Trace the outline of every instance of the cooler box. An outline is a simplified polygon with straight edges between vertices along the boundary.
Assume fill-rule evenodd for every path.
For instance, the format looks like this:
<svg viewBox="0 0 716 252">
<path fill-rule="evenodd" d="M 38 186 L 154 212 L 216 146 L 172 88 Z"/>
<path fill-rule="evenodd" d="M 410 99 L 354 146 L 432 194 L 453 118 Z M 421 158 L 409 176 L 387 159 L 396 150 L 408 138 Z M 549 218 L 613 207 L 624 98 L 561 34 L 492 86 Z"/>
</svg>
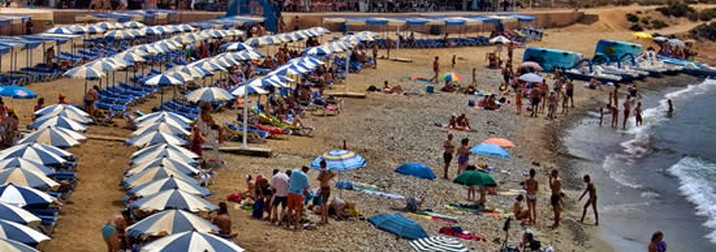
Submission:
<svg viewBox="0 0 716 252">
<path fill-rule="evenodd" d="M 426 87 L 426 91 L 429 95 L 430 94 L 434 93 L 434 87 L 433 85 L 429 85 Z"/>
</svg>

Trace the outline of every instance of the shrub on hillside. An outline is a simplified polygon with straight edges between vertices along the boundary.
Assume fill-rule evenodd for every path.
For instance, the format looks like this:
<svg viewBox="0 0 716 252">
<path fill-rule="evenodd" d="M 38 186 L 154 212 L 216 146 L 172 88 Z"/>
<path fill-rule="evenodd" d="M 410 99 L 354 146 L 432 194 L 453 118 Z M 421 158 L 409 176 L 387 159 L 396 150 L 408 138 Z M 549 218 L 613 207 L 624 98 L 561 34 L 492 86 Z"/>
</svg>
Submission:
<svg viewBox="0 0 716 252">
<path fill-rule="evenodd" d="M 696 27 L 690 31 L 691 34 L 697 37 L 704 38 L 712 41 L 716 41 L 716 22 L 711 22 L 707 24 L 703 24 Z"/>
<path fill-rule="evenodd" d="M 635 23 L 639 22 L 639 17 L 636 15 L 631 13 L 627 13 L 626 16 L 626 20 L 630 22 Z"/>
<path fill-rule="evenodd" d="M 687 4 L 682 2 L 674 2 L 672 3 L 671 3 L 667 6 L 656 8 L 656 11 L 660 12 L 660 13 L 665 16 L 678 17 L 676 18 L 683 17 L 689 17 L 690 14 L 693 15 L 696 13 L 695 9 L 694 9 Z"/>
<path fill-rule="evenodd" d="M 699 19 L 703 21 L 709 21 L 714 18 L 716 18 L 716 8 L 709 8 L 711 9 L 706 9 L 700 12 L 699 15 Z"/>
<path fill-rule="evenodd" d="M 635 31 L 642 31 L 644 30 L 642 26 L 640 24 L 636 23 L 632 24 L 629 28 L 630 30 Z"/>
<path fill-rule="evenodd" d="M 660 20 L 652 20 L 651 23 L 653 29 L 660 29 L 668 27 L 669 25 L 664 22 Z"/>
<path fill-rule="evenodd" d="M 621 6 L 626 6 L 630 5 L 634 3 L 634 0 L 614 0 L 614 5 Z"/>
</svg>

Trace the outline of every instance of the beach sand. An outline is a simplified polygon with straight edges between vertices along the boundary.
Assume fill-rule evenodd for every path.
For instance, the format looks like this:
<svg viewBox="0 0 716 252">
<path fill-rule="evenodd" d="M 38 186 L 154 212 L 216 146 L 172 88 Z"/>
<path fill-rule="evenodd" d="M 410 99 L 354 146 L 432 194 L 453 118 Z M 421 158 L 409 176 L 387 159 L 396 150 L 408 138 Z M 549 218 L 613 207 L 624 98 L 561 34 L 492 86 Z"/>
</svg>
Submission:
<svg viewBox="0 0 716 252">
<path fill-rule="evenodd" d="M 340 148 L 344 139 L 349 149 L 363 155 L 368 161 L 367 168 L 340 174 L 339 178 L 378 185 L 388 191 L 406 196 L 425 197 L 425 207 L 442 214 L 457 217 L 462 228 L 487 238 L 487 242 L 463 241 L 470 249 L 492 251 L 498 249 L 505 234 L 501 231 L 503 219 L 485 215 L 454 213 L 444 208 L 447 203 L 465 202 L 465 188 L 445 180 L 426 181 L 404 176 L 392 171 L 403 162 L 421 162 L 429 165 L 438 176 L 442 175 L 441 142 L 448 133 L 454 133 L 456 139 L 470 138 L 472 145 L 490 137 L 502 137 L 512 140 L 517 146 L 509 150 L 512 159 L 471 157 L 471 163 L 485 162 L 498 169 L 495 175 L 501 190 L 518 189 L 524 172 L 536 167 L 541 185 L 538 202 L 539 220 L 536 229 L 538 239 L 560 251 L 610 251 L 609 246 L 598 239 L 599 228 L 575 222 L 581 208 L 573 203 L 581 184 L 567 184 L 567 212 L 560 229 L 550 231 L 551 212 L 548 208 L 547 172 L 553 168 L 561 169 L 567 178 L 570 168 L 556 166 L 559 153 L 558 136 L 570 117 L 583 113 L 576 113 L 552 121 L 515 114 L 514 108 L 508 107 L 498 111 L 476 110 L 467 106 L 470 96 L 438 93 L 424 96 L 425 83 L 408 80 L 412 76 L 430 77 L 433 56 L 440 56 L 441 72 L 456 72 L 463 76 L 463 83 L 470 83 L 470 70 L 477 67 L 479 89 L 488 92 L 496 92 L 501 78 L 499 70 L 485 69 L 485 54 L 495 47 L 392 50 L 391 57 L 411 58 L 413 64 L 381 60 L 376 70 L 368 68 L 357 74 L 350 74 L 347 81 L 349 91 L 361 92 L 371 85 L 380 87 L 385 79 L 419 95 L 400 96 L 369 93 L 366 99 L 346 99 L 343 112 L 336 116 L 311 116 L 304 119 L 304 124 L 317 127 L 313 137 L 286 136 L 255 146 L 270 147 L 276 155 L 270 159 L 221 154 L 227 166 L 217 170 L 216 183 L 207 187 L 215 194 L 207 198 L 217 204 L 229 194 L 245 190 L 244 176 L 248 174 L 269 176 L 273 169 L 293 169 L 307 164 L 318 155 L 328 150 Z M 79 183 L 69 202 L 64 207 L 52 240 L 44 247 L 44 251 L 101 251 L 106 249 L 99 230 L 108 218 L 124 207 L 121 198 L 124 193 L 118 186 L 134 148 L 115 142 L 91 139 L 69 150 L 80 158 L 77 172 Z M 316 230 L 290 231 L 250 218 L 250 213 L 230 204 L 234 231 L 238 233 L 238 244 L 250 251 L 409 251 L 406 240 L 396 240 L 394 236 L 373 228 L 367 221 L 333 222 Z M 604 20 L 590 25 L 579 24 L 561 29 L 547 30 L 543 41 L 528 45 L 578 51 L 589 57 L 597 41 L 602 38 L 633 41 L 629 31 L 616 24 L 623 14 L 613 14 L 614 9 L 594 9 L 587 12 L 605 16 Z M 405 206 L 403 201 L 351 192 L 334 190 L 333 194 L 357 203 L 359 211 L 366 217 L 381 213 L 395 212 L 389 208 Z M 54 103 L 58 92 L 66 93 L 70 102 L 80 103 L 84 81 L 63 79 L 54 82 L 32 84 L 27 87 L 46 97 L 48 104 Z M 592 109 L 593 105 L 606 100 L 606 92 L 586 90 L 576 83 L 575 104 L 581 112 Z M 434 126 L 436 122 L 447 122 L 451 113 L 465 113 L 477 132 L 450 131 Z M 131 132 L 121 127 L 125 124 L 118 119 L 116 127 L 91 126 L 89 134 L 127 137 Z M 34 100 L 5 101 L 19 111 L 22 125 L 28 124 Z M 511 209 L 513 196 L 488 196 L 488 207 Z M 453 225 L 446 222 L 412 218 L 427 230 L 428 234 L 436 235 L 439 227 Z M 514 221 L 510 234 L 510 243 L 517 243 L 521 229 Z M 145 112 L 160 103 L 156 96 L 138 107 Z M 222 119 L 235 118 L 237 111 L 226 111 L 216 116 Z M 450 68 L 449 61 L 453 54 L 461 57 L 455 69 Z M 317 186 L 317 172 L 311 171 L 309 175 L 312 185 Z M 515 62 L 521 62 L 522 48 L 515 51 Z M 309 219 L 317 223 L 319 217 L 309 213 Z M 540 161 L 541 167 L 531 166 L 532 161 Z M 335 91 L 344 91 L 343 85 L 336 85 Z M 452 165 L 450 173 L 454 176 L 456 165 Z"/>
</svg>

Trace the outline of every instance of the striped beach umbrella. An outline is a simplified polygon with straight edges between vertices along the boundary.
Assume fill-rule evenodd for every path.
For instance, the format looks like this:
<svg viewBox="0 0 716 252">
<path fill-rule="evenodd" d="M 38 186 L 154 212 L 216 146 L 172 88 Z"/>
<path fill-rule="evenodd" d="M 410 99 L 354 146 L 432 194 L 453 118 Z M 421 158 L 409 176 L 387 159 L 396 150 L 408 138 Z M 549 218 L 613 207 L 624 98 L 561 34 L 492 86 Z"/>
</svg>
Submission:
<svg viewBox="0 0 716 252">
<path fill-rule="evenodd" d="M 197 67 L 211 72 L 216 71 L 225 71 L 227 70 L 223 67 L 209 60 L 203 60 L 190 64 L 190 66 L 192 66 Z"/>
<path fill-rule="evenodd" d="M 49 106 L 47 106 L 33 113 L 37 116 L 43 116 L 48 114 L 55 115 L 59 115 L 61 111 L 62 112 L 66 110 L 68 110 L 72 112 L 81 116 L 86 117 L 90 115 L 88 114 L 82 110 L 76 107 L 71 105 L 59 104 L 54 104 Z"/>
<path fill-rule="evenodd" d="M 140 162 L 133 163 L 134 166 L 125 172 L 125 176 L 131 176 L 151 168 L 165 168 L 173 170 L 185 175 L 194 176 L 200 173 L 199 169 L 195 167 L 196 161 L 192 160 L 188 161 L 177 159 L 173 159 L 170 157 L 162 155 L 157 157 L 153 159 L 145 159 Z"/>
<path fill-rule="evenodd" d="M 149 77 L 142 82 L 146 85 L 153 86 L 161 86 L 178 85 L 183 83 L 183 82 L 169 75 L 165 74 L 160 74 Z"/>
<path fill-rule="evenodd" d="M 155 152 L 160 152 L 164 150 L 169 149 L 177 151 L 190 158 L 195 159 L 200 158 L 195 153 L 183 147 L 177 145 L 165 144 L 158 144 L 149 146 L 137 151 L 132 154 L 132 160 L 141 158 L 146 155 L 151 155 Z"/>
<path fill-rule="evenodd" d="M 0 184 L 6 184 L 11 183 L 16 185 L 32 187 L 37 189 L 44 190 L 50 189 L 55 190 L 61 185 L 43 174 L 34 172 L 26 169 L 17 168 L 1 169 L 0 171 Z"/>
<path fill-rule="evenodd" d="M 9 204 L 20 207 L 35 207 L 39 208 L 46 207 L 54 202 L 55 198 L 44 192 L 30 187 L 22 186 L 10 184 L 0 186 L 0 201 Z"/>
<path fill-rule="evenodd" d="M 65 72 L 64 75 L 68 77 L 79 79 L 94 80 L 99 79 L 105 77 L 105 73 L 103 71 L 90 66 L 82 65 L 84 66 L 79 66 L 71 69 Z"/>
<path fill-rule="evenodd" d="M 50 175 L 55 173 L 54 169 L 48 167 L 40 163 L 31 160 L 18 157 L 13 157 L 1 160 L 0 161 L 0 170 L 14 168 L 19 168 L 31 171 L 39 174 Z"/>
<path fill-rule="evenodd" d="M 181 251 L 194 251 L 217 252 L 242 252 L 245 250 L 232 242 L 224 238 L 207 233 L 191 231 L 184 232 L 161 238 L 150 243 L 142 247 L 142 252 L 158 252 Z"/>
<path fill-rule="evenodd" d="M 142 28 L 146 26 L 146 25 L 140 22 L 134 21 L 130 21 L 122 23 L 123 27 L 128 28 L 134 28 L 134 29 L 138 28 Z"/>
<path fill-rule="evenodd" d="M 188 24 L 180 24 L 179 27 L 182 31 L 187 32 L 191 31 L 196 30 L 196 28 Z"/>
<path fill-rule="evenodd" d="M 68 118 L 63 116 L 55 116 L 53 117 L 45 118 L 42 120 L 37 120 L 31 124 L 26 127 L 29 129 L 40 129 L 50 127 L 60 127 L 69 129 L 74 131 L 78 131 L 82 132 L 87 130 L 87 126 L 84 125 Z"/>
<path fill-rule="evenodd" d="M 184 180 L 176 177 L 170 176 L 171 177 L 156 180 L 143 184 L 137 186 L 133 188 L 128 191 L 128 195 L 142 197 L 166 190 L 178 189 L 191 194 L 204 197 L 211 195 L 211 192 L 207 189 L 199 185 L 196 181 L 192 180 Z"/>
<path fill-rule="evenodd" d="M 234 43 L 229 43 L 221 47 L 226 51 L 234 51 L 249 50 L 253 50 L 253 47 L 241 42 L 232 42 Z"/>
<path fill-rule="evenodd" d="M 84 66 L 93 68 L 100 71 L 114 71 L 119 68 L 113 63 L 102 59 L 99 59 L 85 64 Z"/>
<path fill-rule="evenodd" d="M 123 28 L 123 26 L 118 28 L 117 23 L 113 22 L 108 22 L 104 21 L 94 24 L 106 30 L 110 30 L 119 29 Z"/>
<path fill-rule="evenodd" d="M 222 102 L 232 100 L 234 96 L 224 89 L 216 87 L 205 87 L 196 90 L 186 95 L 187 101 L 196 103 L 201 102 Z"/>
<path fill-rule="evenodd" d="M 423 238 L 415 240 L 409 242 L 409 244 L 415 251 L 420 252 L 468 252 L 469 250 L 459 241 L 453 238 L 441 236 L 431 237 Z"/>
<path fill-rule="evenodd" d="M 187 136 L 192 133 L 181 127 L 179 127 L 174 124 L 163 122 L 159 122 L 161 123 L 150 124 L 140 128 L 132 132 L 131 136 L 136 136 L 143 135 L 146 133 L 154 131 L 158 131 L 166 133 L 177 136 Z"/>
<path fill-rule="evenodd" d="M 145 153 L 143 155 L 132 158 L 129 164 L 131 165 L 136 164 L 142 164 L 158 159 L 162 158 L 166 158 L 172 160 L 180 161 L 187 164 L 196 164 L 195 158 L 199 158 L 195 155 L 188 155 L 181 151 L 173 148 L 162 148 L 160 149 L 155 149 L 154 151 Z"/>
<path fill-rule="evenodd" d="M 33 227 L 37 226 L 41 223 L 41 219 L 26 210 L 19 207 L 2 202 L 0 202 L 0 219 L 25 225 Z M 2 249 L 2 245 L 0 245 L 0 251 L 7 251 Z"/>
<path fill-rule="evenodd" d="M 205 219 L 186 211 L 178 210 L 168 210 L 156 213 L 128 227 L 127 228 L 127 234 L 132 237 L 155 236 L 165 236 L 179 233 L 187 231 L 194 231 L 212 233 L 218 233 L 220 229 Z"/>
<path fill-rule="evenodd" d="M 182 83 L 188 83 L 194 81 L 195 77 L 194 77 L 188 73 L 183 72 L 174 70 L 172 69 L 173 70 L 166 71 L 165 74 L 178 80 Z"/>
<path fill-rule="evenodd" d="M 74 34 L 74 31 L 73 31 L 65 26 L 56 26 L 45 31 L 44 33 L 57 34 L 62 34 L 69 35 Z"/>
<path fill-rule="evenodd" d="M 186 145 L 187 141 L 173 135 L 162 132 L 158 130 L 151 132 L 146 132 L 145 134 L 137 136 L 133 138 L 126 141 L 126 144 L 135 146 L 140 148 L 151 145 L 164 143 L 178 145 Z"/>
<path fill-rule="evenodd" d="M 206 212 L 218 209 L 218 207 L 202 198 L 180 190 L 174 189 L 160 192 L 146 196 L 131 203 L 129 208 L 136 208 L 143 211 L 159 211 L 171 209 L 179 209 L 194 212 L 199 212 L 201 211 Z"/>
<path fill-rule="evenodd" d="M 4 239 L 13 240 L 31 246 L 36 246 L 41 243 L 43 243 L 50 240 L 51 238 L 36 230 L 24 225 L 4 220 L 0 220 L 0 238 Z"/>
<path fill-rule="evenodd" d="M 104 34 L 104 37 L 107 38 L 118 39 L 116 40 L 133 38 L 135 37 L 135 34 L 130 32 L 126 30 L 111 30 L 113 31 L 109 31 Z"/>
<path fill-rule="evenodd" d="M 295 64 L 286 64 L 276 68 L 276 69 L 269 73 L 268 75 L 287 75 L 291 74 L 296 75 L 301 75 L 306 74 L 311 72 L 312 70 L 303 66 Z"/>
<path fill-rule="evenodd" d="M 103 33 L 107 30 L 97 25 L 88 25 L 86 26 L 85 27 L 85 33 L 92 34 L 96 34 Z"/>
<path fill-rule="evenodd" d="M 40 251 L 36 249 L 22 243 L 9 239 L 0 239 L 0 251 L 15 252 L 38 252 Z"/>
<path fill-rule="evenodd" d="M 172 125 L 173 126 L 186 129 L 188 129 L 191 127 L 189 125 L 180 119 L 174 117 L 168 116 L 163 116 L 161 117 L 155 117 L 150 119 L 146 119 L 142 121 L 135 124 L 136 128 L 142 128 L 150 126 L 153 124 L 163 123 L 167 123 Z"/>
<path fill-rule="evenodd" d="M 231 94 L 238 97 L 244 97 L 247 93 L 245 92 L 248 92 L 248 94 L 268 94 L 269 92 L 260 87 L 246 84 L 237 87 L 231 91 Z"/>
<path fill-rule="evenodd" d="M 27 135 L 18 142 L 19 144 L 30 143 L 43 143 L 62 148 L 67 148 L 79 144 L 79 140 L 83 140 L 87 138 L 79 133 L 63 128 L 54 127 L 50 126 L 51 127 L 43 128 L 35 132 L 31 133 Z"/>
<path fill-rule="evenodd" d="M 171 69 L 171 71 L 179 72 L 188 74 L 190 76 L 195 79 L 206 77 L 209 72 L 202 69 L 198 67 L 186 65 L 182 65 L 184 66 L 178 66 Z"/>
<path fill-rule="evenodd" d="M 146 60 L 141 56 L 135 53 L 129 52 L 123 52 L 113 56 L 113 58 L 118 59 L 120 59 L 129 63 L 141 62 L 145 62 Z"/>
<path fill-rule="evenodd" d="M 238 52 L 238 55 L 245 60 L 257 60 L 265 57 L 265 55 L 258 52 L 254 50 L 244 50 Z"/>
<path fill-rule="evenodd" d="M 367 163 L 365 159 L 359 155 L 352 151 L 344 150 L 333 150 L 323 154 L 319 156 L 311 162 L 310 167 L 314 169 L 321 169 L 320 164 L 321 161 L 325 161 L 328 169 L 338 171 L 345 171 L 365 167 Z"/>
<path fill-rule="evenodd" d="M 70 25 L 66 27 L 70 30 L 73 31 L 74 34 L 81 34 L 88 33 L 87 27 L 86 27 L 82 25 L 74 24 L 75 25 Z"/>
<path fill-rule="evenodd" d="M 30 143 L 28 144 L 20 144 L 1 151 L 0 152 L 0 160 L 3 160 L 15 157 L 23 158 L 29 160 L 31 160 L 44 165 L 56 165 L 66 163 L 67 161 L 63 156 L 54 151 L 43 147 L 44 145 L 36 143 Z"/>
<path fill-rule="evenodd" d="M 163 111 L 159 111 L 157 112 L 149 113 L 134 119 L 135 123 L 139 123 L 147 121 L 151 123 L 152 123 L 159 119 L 165 118 L 169 118 L 173 120 L 174 121 L 181 122 L 185 124 L 191 123 L 191 120 L 183 116 L 173 112 Z M 186 128 L 189 128 L 187 124 Z"/>
<path fill-rule="evenodd" d="M 85 112 L 79 113 L 75 110 L 69 109 L 59 110 L 49 111 L 43 115 L 37 117 L 34 121 L 42 121 L 53 118 L 58 117 L 63 117 L 74 121 L 83 124 L 87 124 L 92 122 L 92 120 L 86 116 L 84 116 Z"/>
<path fill-rule="evenodd" d="M 126 178 L 121 182 L 121 186 L 125 188 L 133 188 L 138 186 L 144 184 L 157 180 L 172 177 L 188 181 L 193 179 L 179 171 L 165 167 L 150 167 L 139 172 Z"/>
<path fill-rule="evenodd" d="M 334 52 L 326 48 L 322 47 L 318 46 L 320 47 L 313 47 L 303 50 L 302 53 L 306 55 L 311 55 L 320 56 L 329 55 Z"/>
</svg>

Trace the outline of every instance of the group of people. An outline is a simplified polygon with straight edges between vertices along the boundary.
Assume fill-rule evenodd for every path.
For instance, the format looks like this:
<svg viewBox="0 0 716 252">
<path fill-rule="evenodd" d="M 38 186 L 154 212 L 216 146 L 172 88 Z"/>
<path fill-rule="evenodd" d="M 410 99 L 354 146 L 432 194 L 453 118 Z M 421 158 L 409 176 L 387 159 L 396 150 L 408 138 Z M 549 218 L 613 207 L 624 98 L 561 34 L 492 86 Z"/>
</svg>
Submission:
<svg viewBox="0 0 716 252">
<path fill-rule="evenodd" d="M 270 180 L 259 175 L 254 179 L 251 175 L 246 176 L 247 190 L 241 193 L 244 206 L 252 206 L 252 218 L 268 221 L 275 225 L 296 229 L 304 229 L 310 226 L 309 220 L 304 217 L 305 212 L 312 212 L 320 216 L 320 224 L 325 225 L 329 223 L 329 216 L 334 216 L 338 219 L 348 218 L 356 215 L 355 204 L 336 197 L 331 198 L 331 186 L 336 175 L 328 169 L 325 161 L 321 161 L 319 174 L 316 179 L 320 186 L 316 189 L 311 189 L 308 177 L 310 169 L 305 166 L 300 169 L 282 171 L 275 169 Z"/>
<path fill-rule="evenodd" d="M 517 114 L 521 114 L 523 106 L 522 98 L 528 97 L 530 102 L 530 117 L 538 117 L 538 113 L 542 113 L 546 110 L 546 118 L 552 120 L 556 118 L 557 112 L 561 107 L 561 113 L 565 115 L 569 113 L 570 108 L 574 108 L 574 85 L 573 80 L 567 78 L 559 75 L 559 71 L 557 69 L 555 72 L 553 85 L 551 91 L 546 78 L 542 82 L 534 83 L 530 83 L 514 78 L 511 83 L 515 93 L 515 104 Z"/>
</svg>

